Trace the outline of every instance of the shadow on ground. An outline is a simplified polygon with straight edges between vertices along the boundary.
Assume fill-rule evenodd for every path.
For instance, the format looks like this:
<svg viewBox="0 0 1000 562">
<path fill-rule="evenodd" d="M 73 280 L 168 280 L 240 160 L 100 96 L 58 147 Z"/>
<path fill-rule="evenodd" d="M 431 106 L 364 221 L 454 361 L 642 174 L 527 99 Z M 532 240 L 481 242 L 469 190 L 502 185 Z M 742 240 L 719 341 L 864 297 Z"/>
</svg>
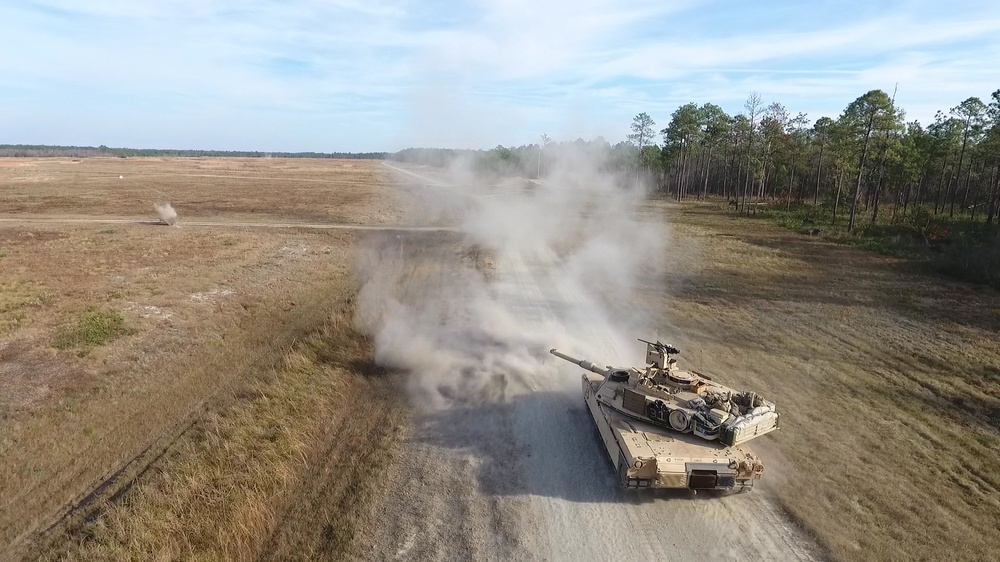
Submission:
<svg viewBox="0 0 1000 562">
<path fill-rule="evenodd" d="M 507 401 L 464 405 L 425 414 L 417 430 L 414 440 L 464 456 L 478 465 L 477 477 L 480 490 L 483 494 L 501 496 L 520 496 L 529 495 L 559 498 L 573 502 L 642 504 L 657 501 L 679 501 L 718 498 L 718 494 L 680 490 L 633 491 L 621 489 L 615 476 L 615 470 L 600 440 L 594 423 L 580 397 L 558 392 L 537 392 L 517 396 Z"/>
</svg>

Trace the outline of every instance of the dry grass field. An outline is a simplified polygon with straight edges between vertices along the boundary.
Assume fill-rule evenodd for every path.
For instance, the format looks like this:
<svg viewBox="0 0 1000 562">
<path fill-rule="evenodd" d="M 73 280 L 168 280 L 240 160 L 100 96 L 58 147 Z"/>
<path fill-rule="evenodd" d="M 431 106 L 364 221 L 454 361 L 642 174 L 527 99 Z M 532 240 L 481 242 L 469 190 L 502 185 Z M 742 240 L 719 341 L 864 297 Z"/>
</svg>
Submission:
<svg viewBox="0 0 1000 562">
<path fill-rule="evenodd" d="M 336 552 L 350 536 L 351 514 L 394 431 L 393 412 L 363 417 L 357 412 L 379 412 L 393 395 L 384 376 L 371 364 L 369 343 L 352 329 L 353 248 L 359 235 L 348 231 L 230 227 L 173 228 L 143 222 L 156 220 L 153 203 L 170 199 L 180 216 L 221 220 L 343 223 L 375 225 L 400 220 L 400 208 L 378 184 L 378 163 L 357 161 L 191 159 L 0 160 L 0 218 L 107 216 L 137 219 L 115 224 L 0 222 L 0 559 L 40 556 L 80 559 L 154 559 L 193 555 L 246 560 L 265 551 Z M 320 509 L 301 514 L 309 502 L 321 502 Z M 289 526 L 307 516 L 310 525 Z M 315 478 L 318 470 L 338 478 Z"/>
<path fill-rule="evenodd" d="M 230 221 L 289 219 L 304 222 L 310 221 L 359 224 L 382 224 L 396 222 L 401 217 L 388 194 L 371 188 L 378 172 L 377 164 L 371 161 L 310 159 L 212 158 L 151 158 L 7 159 L 0 161 L 0 178 L 3 188 L 0 198 L 0 214 L 26 216 L 56 214 L 60 216 L 118 216 L 156 219 L 153 203 L 167 201 L 176 208 L 182 221 L 186 218 L 207 219 L 222 217 Z"/>
<path fill-rule="evenodd" d="M 232 159 L 95 159 L 0 159 L 0 559 L 141 560 L 170 559 L 334 559 L 369 549 L 356 531 L 407 422 L 393 378 L 373 363 L 371 343 L 353 328 L 355 247 L 371 232 L 306 228 L 305 223 L 387 225 L 405 222 L 406 200 L 396 197 L 377 163 L 360 161 Z M 645 307 L 661 312 L 662 336 L 681 347 L 683 362 L 774 398 L 783 413 L 783 430 L 753 443 L 768 463 L 763 488 L 837 560 L 988 560 L 1000 551 L 1000 471 L 1000 295 L 993 290 L 918 273 L 903 262 L 726 215 L 711 203 L 678 205 L 654 199 L 643 211 L 667 219 L 672 230 L 666 278 L 644 289 Z M 181 228 L 155 224 L 153 204 L 169 200 L 178 211 Z M 122 218 L 118 223 L 61 222 L 84 217 Z M 301 224 L 301 228 L 255 228 L 252 223 Z M 185 219 L 214 222 L 212 226 L 183 226 Z"/>
<path fill-rule="evenodd" d="M 667 213 L 674 233 L 667 293 L 658 289 L 648 294 L 663 312 L 666 333 L 684 352 L 682 358 L 711 372 L 727 374 L 724 381 L 758 389 L 776 401 L 783 414 L 783 430 L 752 446 L 768 460 L 765 487 L 839 560 L 987 560 L 1000 552 L 1000 469 L 1000 295 L 993 289 L 920 274 L 904 261 L 830 243 L 727 215 L 711 204 L 676 206 L 663 201 L 649 204 L 649 213 Z"/>
</svg>

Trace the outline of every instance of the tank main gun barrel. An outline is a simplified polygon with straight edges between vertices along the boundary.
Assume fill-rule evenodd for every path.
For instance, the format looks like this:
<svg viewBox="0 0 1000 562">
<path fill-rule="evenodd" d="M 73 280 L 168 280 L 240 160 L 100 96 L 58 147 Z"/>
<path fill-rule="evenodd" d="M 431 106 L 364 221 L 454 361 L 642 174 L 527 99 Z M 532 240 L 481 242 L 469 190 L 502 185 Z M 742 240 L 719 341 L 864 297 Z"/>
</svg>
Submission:
<svg viewBox="0 0 1000 562">
<path fill-rule="evenodd" d="M 585 369 L 598 374 L 606 376 L 610 369 L 608 368 L 601 367 L 592 362 L 585 360 L 573 358 L 560 352 L 553 348 L 550 353 L 562 359 L 575 364 Z"/>
</svg>

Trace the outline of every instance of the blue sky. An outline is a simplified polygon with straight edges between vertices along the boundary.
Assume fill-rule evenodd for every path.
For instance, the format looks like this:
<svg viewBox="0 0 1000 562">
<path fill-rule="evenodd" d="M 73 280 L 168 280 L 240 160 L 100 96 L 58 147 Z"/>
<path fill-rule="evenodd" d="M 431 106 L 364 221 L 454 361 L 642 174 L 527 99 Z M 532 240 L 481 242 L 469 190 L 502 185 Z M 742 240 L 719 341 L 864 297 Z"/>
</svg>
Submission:
<svg viewBox="0 0 1000 562">
<path fill-rule="evenodd" d="M 625 138 L 632 115 L 647 111 L 661 128 L 680 104 L 713 102 L 736 114 L 751 91 L 759 92 L 764 102 L 781 101 L 792 113 L 836 117 L 848 103 L 870 89 L 898 90 L 897 100 L 911 118 L 927 124 L 937 110 L 946 110 L 972 95 L 985 99 L 1000 86 L 1000 3 L 995 0 L 739 1 L 681 0 L 305 0 L 284 2 L 273 0 L 84 0 L 0 0 L 0 142 L 277 151 L 349 151 L 394 150 L 410 146 L 485 147 L 533 143 L 544 132 L 558 141 L 602 135 L 613 143 Z"/>
</svg>

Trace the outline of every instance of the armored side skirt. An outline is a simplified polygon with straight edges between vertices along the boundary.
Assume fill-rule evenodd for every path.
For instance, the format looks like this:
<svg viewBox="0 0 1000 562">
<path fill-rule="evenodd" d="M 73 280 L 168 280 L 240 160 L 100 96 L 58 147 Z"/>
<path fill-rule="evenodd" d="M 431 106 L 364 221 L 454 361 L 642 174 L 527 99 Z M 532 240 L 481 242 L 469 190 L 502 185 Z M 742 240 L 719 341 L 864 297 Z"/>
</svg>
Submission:
<svg viewBox="0 0 1000 562">
<path fill-rule="evenodd" d="M 688 435 L 676 433 L 628 417 L 598 403 L 595 392 L 603 377 L 584 373 L 583 386 L 585 401 L 622 485 L 627 488 L 686 488 L 698 490 L 749 491 L 762 474 L 763 466 L 753 452 L 742 446 L 727 446 Z"/>
</svg>

